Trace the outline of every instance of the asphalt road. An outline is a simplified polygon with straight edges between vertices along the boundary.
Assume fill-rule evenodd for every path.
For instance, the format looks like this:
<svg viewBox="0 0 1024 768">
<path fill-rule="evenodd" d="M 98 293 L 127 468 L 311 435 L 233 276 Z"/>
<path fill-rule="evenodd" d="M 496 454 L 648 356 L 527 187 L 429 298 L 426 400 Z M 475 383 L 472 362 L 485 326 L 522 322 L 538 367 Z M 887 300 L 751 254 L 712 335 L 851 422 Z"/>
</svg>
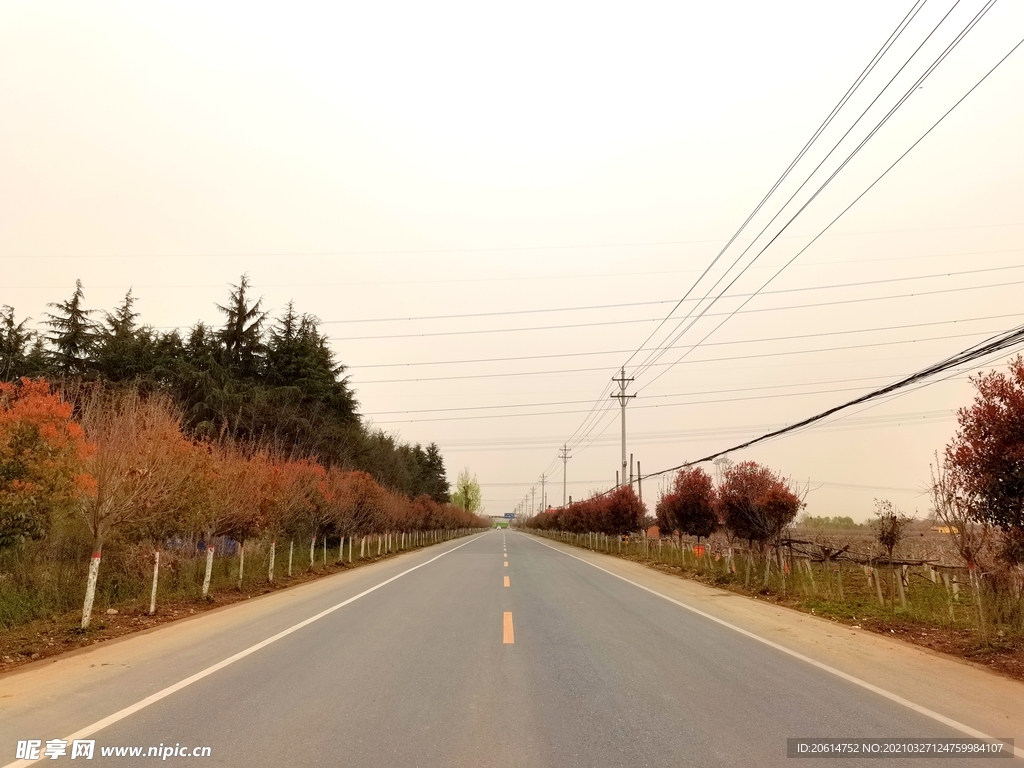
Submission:
<svg viewBox="0 0 1024 768">
<path fill-rule="evenodd" d="M 166 763 L 235 766 L 631 766 L 750 766 L 793 765 L 786 755 L 786 737 L 961 737 L 965 734 L 923 713 L 671 602 L 525 534 L 493 531 L 416 552 L 240 605 L 0 679 L 0 765 L 14 759 L 16 740 L 64 738 L 84 729 L 97 745 L 91 766 L 150 764 L 160 759 L 100 757 L 100 746 L 209 746 L 210 758 L 168 757 Z M 914 759 L 914 766 L 992 764 L 959 759 Z M 879 765 L 891 760 L 818 760 L 810 764 Z M 115 720 L 98 729 L 94 724 L 117 713 Z"/>
</svg>

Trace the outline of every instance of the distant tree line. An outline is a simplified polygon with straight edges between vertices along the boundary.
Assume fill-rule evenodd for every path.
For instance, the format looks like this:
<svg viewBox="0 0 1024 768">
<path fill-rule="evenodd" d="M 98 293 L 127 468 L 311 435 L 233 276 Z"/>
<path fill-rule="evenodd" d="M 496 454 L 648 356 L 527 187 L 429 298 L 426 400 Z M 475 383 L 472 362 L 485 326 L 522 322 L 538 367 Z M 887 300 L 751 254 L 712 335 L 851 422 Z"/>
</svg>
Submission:
<svg viewBox="0 0 1024 768">
<path fill-rule="evenodd" d="M 185 431 L 194 438 L 211 439 L 227 436 L 234 440 L 260 444 L 277 453 L 315 458 L 327 467 L 365 471 L 381 485 L 414 498 L 424 494 L 440 505 L 449 502 L 449 486 L 438 445 L 407 444 L 363 422 L 343 364 L 335 357 L 316 317 L 298 312 L 291 301 L 275 319 L 252 294 L 249 279 L 245 276 L 231 289 L 226 303 L 217 307 L 224 320 L 219 328 L 198 322 L 185 332 L 174 330 L 163 332 L 141 322 L 132 290 L 112 312 L 87 308 L 81 280 L 68 300 L 49 304 L 39 332 L 29 327 L 28 318 L 18 319 L 12 306 L 0 307 L 0 381 L 44 377 L 59 388 L 94 382 L 168 395 L 181 408 Z"/>
</svg>

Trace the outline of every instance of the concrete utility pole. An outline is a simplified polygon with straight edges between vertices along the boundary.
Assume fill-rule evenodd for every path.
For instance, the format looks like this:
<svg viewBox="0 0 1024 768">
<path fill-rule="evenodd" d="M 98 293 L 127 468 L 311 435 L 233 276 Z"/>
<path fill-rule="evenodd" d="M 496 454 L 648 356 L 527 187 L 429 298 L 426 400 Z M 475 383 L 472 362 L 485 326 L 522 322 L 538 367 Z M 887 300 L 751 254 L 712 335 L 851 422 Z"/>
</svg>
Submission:
<svg viewBox="0 0 1024 768">
<path fill-rule="evenodd" d="M 621 477 L 624 483 L 627 474 L 626 429 L 625 415 L 626 413 L 626 406 L 629 400 L 637 396 L 634 394 L 627 395 L 626 392 L 627 385 L 635 379 L 625 377 L 624 366 L 620 371 L 620 377 L 611 379 L 615 382 L 619 384 L 619 393 L 611 392 L 611 397 L 617 399 L 621 407 Z"/>
<path fill-rule="evenodd" d="M 546 478 L 545 474 L 542 474 L 541 479 L 541 509 L 542 511 L 546 510 L 545 483 Z"/>
<path fill-rule="evenodd" d="M 563 462 L 563 502 L 562 507 L 565 508 L 567 501 L 567 484 L 566 480 L 567 460 L 572 457 L 568 453 L 567 444 L 564 444 L 559 455 Z"/>
<path fill-rule="evenodd" d="M 532 517 L 535 513 L 535 506 L 536 490 L 535 486 L 531 488 L 531 494 L 530 513 Z"/>
</svg>

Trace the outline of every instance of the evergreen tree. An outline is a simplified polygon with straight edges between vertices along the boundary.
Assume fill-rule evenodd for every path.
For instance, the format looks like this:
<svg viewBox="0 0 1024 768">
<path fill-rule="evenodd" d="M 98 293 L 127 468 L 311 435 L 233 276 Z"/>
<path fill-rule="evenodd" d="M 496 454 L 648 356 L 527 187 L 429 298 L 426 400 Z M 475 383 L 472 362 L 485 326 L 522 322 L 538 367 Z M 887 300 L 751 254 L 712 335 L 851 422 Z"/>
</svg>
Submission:
<svg viewBox="0 0 1024 768">
<path fill-rule="evenodd" d="M 438 446 L 411 445 L 361 422 L 345 366 L 336 358 L 316 316 L 299 313 L 291 301 L 271 327 L 263 331 L 269 313 L 251 297 L 248 276 L 243 276 L 238 286 L 232 286 L 229 301 L 218 308 L 225 316 L 224 328 L 214 329 L 199 321 L 187 332 L 159 333 L 141 323 L 132 291 L 96 325 L 91 319 L 92 311 L 84 308 L 84 291 L 79 280 L 71 300 L 49 305 L 54 311 L 45 318 L 50 331 L 44 338 L 28 329 L 26 321 L 18 322 L 9 306 L 0 310 L 0 380 L 21 376 L 95 377 L 109 381 L 137 381 L 143 386 L 170 392 L 183 411 L 185 427 L 195 436 L 213 438 L 224 433 L 265 445 L 284 454 L 315 457 L 325 465 L 366 471 L 384 486 L 414 496 L 425 494 L 440 504 L 448 501 L 450 489 Z"/>
<path fill-rule="evenodd" d="M 51 356 L 53 367 L 58 374 L 66 377 L 86 375 L 90 364 L 90 356 L 95 342 L 96 330 L 90 318 L 94 311 L 83 308 L 84 292 L 80 278 L 76 283 L 76 288 L 71 300 L 47 304 L 57 313 L 47 313 L 45 322 L 52 330 L 47 339 L 52 349 Z"/>
<path fill-rule="evenodd" d="M 132 380 L 145 376 L 152 376 L 154 367 L 153 333 L 147 328 L 139 328 L 137 324 L 139 313 L 134 311 L 135 298 L 130 289 L 121 304 L 111 313 L 105 313 L 105 320 L 98 330 L 95 357 L 95 367 L 102 376 L 111 381 L 123 381 Z"/>
<path fill-rule="evenodd" d="M 29 362 L 29 347 L 34 335 L 32 331 L 26 327 L 29 318 L 24 319 L 19 323 L 15 322 L 14 308 L 4 305 L 0 310 L 0 381 L 8 381 L 31 373 Z"/>
<path fill-rule="evenodd" d="M 437 503 L 448 503 L 450 499 L 450 485 L 447 479 L 443 458 L 436 443 L 431 442 L 427 447 L 425 452 L 426 486 L 423 490 Z"/>
<path fill-rule="evenodd" d="M 255 378 L 260 372 L 262 355 L 264 351 L 263 338 L 263 325 L 269 313 L 263 310 L 262 298 L 251 304 L 248 293 L 250 286 L 248 276 L 243 274 L 238 285 L 233 285 L 227 306 L 217 305 L 218 310 L 226 316 L 225 324 L 218 336 L 222 349 L 223 364 L 235 374 L 248 378 Z"/>
<path fill-rule="evenodd" d="M 317 401 L 347 424 L 355 421 L 357 404 L 344 374 L 345 366 L 337 362 L 330 347 L 328 337 L 319 332 L 319 320 L 314 316 L 296 313 L 294 303 L 289 301 L 284 313 L 270 330 L 266 354 L 265 381 L 272 386 L 294 388 L 301 403 L 305 405 Z"/>
</svg>

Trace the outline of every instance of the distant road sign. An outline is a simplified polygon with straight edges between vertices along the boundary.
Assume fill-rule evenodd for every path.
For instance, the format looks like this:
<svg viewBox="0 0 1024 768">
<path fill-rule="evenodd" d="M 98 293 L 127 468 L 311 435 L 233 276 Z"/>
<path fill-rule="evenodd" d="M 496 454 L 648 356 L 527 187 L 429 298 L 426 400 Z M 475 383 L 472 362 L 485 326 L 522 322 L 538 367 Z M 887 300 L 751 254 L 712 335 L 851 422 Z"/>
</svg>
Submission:
<svg viewBox="0 0 1024 768">
<path fill-rule="evenodd" d="M 516 515 L 514 514 L 516 513 L 505 513 L 504 516 L 505 519 L 514 519 Z"/>
</svg>

